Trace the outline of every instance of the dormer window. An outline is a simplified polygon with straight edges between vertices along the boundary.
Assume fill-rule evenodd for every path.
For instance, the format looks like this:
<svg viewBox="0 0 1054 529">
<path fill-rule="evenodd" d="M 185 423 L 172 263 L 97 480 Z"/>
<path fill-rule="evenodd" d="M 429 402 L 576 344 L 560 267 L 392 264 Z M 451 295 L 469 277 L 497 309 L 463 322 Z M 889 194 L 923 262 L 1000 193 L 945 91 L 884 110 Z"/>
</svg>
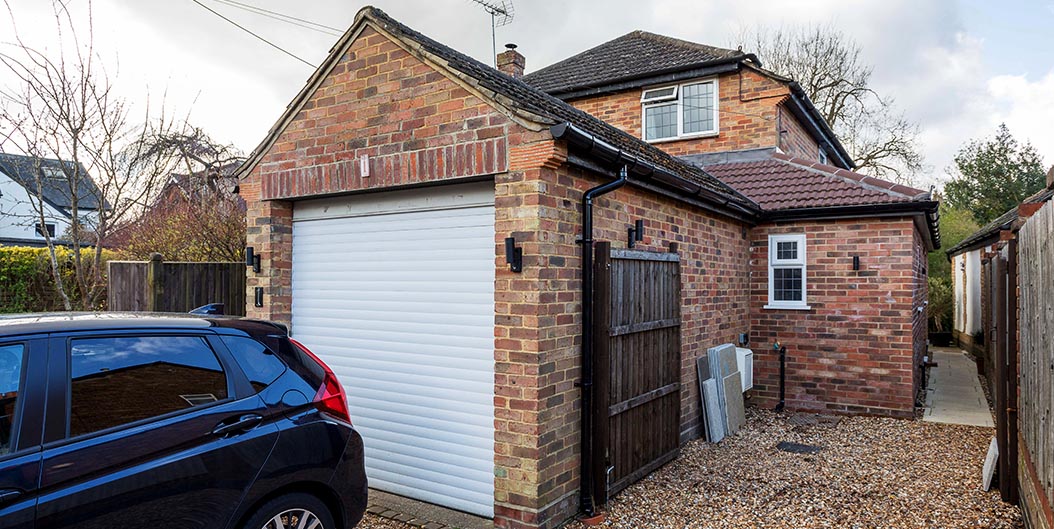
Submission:
<svg viewBox="0 0 1054 529">
<path fill-rule="evenodd" d="M 662 141 L 717 134 L 718 130 L 717 105 L 717 80 L 713 80 L 662 87 L 644 90 L 641 98 L 643 126 L 643 138 L 647 141 Z"/>
</svg>

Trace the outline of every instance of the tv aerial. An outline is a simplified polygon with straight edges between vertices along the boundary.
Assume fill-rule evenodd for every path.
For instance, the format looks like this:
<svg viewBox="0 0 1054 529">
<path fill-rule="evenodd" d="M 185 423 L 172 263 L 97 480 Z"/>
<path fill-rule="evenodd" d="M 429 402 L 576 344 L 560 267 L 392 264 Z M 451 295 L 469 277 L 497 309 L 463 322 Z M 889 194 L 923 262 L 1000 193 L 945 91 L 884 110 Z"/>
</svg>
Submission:
<svg viewBox="0 0 1054 529">
<path fill-rule="evenodd" d="M 496 68 L 496 27 L 500 27 L 505 26 L 511 23 L 514 17 L 514 8 L 512 0 L 469 0 L 483 7 L 485 11 L 491 16 L 492 22 L 492 53 L 491 57 Z"/>
</svg>

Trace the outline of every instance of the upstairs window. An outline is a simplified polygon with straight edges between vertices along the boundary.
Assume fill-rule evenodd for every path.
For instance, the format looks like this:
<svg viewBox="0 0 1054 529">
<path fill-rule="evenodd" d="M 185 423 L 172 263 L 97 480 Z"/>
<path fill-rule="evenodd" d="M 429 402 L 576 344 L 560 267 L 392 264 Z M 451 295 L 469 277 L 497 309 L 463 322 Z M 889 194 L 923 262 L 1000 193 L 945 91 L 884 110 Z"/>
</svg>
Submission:
<svg viewBox="0 0 1054 529">
<path fill-rule="evenodd" d="M 785 309 L 809 309 L 806 297 L 806 238 L 804 234 L 789 234 L 787 235 L 773 235 L 769 237 L 769 260 L 768 303 L 764 308 Z"/>
<path fill-rule="evenodd" d="M 705 81 L 645 90 L 641 98 L 643 121 L 643 138 L 647 141 L 657 141 L 713 134 L 718 132 L 717 105 L 717 80 Z"/>
<path fill-rule="evenodd" d="M 53 223 L 38 223 L 36 227 L 36 231 L 39 236 L 43 237 L 47 237 L 54 238 L 56 233 L 56 225 Z"/>
<path fill-rule="evenodd" d="M 821 147 L 818 151 L 818 159 L 819 163 L 829 165 L 829 159 L 827 154 L 825 150 Z"/>
</svg>

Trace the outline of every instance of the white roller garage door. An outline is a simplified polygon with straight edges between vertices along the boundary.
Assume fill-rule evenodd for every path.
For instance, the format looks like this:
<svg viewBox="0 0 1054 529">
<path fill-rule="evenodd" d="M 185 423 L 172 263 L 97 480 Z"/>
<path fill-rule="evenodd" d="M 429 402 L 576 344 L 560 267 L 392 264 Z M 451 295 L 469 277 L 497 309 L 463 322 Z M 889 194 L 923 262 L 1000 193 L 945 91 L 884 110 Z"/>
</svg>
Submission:
<svg viewBox="0 0 1054 529">
<path fill-rule="evenodd" d="M 292 273 L 292 333 L 333 368 L 348 392 L 352 420 L 364 437 L 366 465 L 371 487 L 488 517 L 493 517 L 494 251 L 494 185 L 489 183 L 298 202 L 294 208 Z"/>
</svg>

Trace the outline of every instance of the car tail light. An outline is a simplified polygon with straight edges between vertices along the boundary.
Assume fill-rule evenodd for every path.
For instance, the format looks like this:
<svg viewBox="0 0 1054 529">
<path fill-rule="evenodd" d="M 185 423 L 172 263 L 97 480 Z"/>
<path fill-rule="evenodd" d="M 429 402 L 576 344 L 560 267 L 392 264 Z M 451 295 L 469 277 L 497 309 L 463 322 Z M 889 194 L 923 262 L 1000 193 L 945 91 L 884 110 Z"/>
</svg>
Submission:
<svg viewBox="0 0 1054 529">
<path fill-rule="evenodd" d="M 325 372 L 323 383 L 314 397 L 313 402 L 318 409 L 346 422 L 351 423 L 346 394 L 342 386 L 336 376 L 326 364 L 302 344 L 290 338 L 291 343 L 315 361 Z"/>
</svg>

